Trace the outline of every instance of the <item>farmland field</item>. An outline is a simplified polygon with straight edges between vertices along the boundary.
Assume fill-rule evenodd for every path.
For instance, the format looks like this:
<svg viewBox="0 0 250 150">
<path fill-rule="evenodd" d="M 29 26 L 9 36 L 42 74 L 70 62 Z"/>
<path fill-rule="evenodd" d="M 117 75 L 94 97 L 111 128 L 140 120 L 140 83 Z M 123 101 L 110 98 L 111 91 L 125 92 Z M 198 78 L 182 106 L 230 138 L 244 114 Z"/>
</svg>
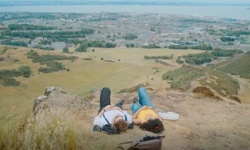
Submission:
<svg viewBox="0 0 250 150">
<path fill-rule="evenodd" d="M 180 50 L 158 49 L 144 49 L 140 48 L 128 49 L 111 49 L 95 48 L 94 53 L 91 48 L 89 51 L 84 53 L 64 54 L 60 51 L 54 51 L 50 52 L 41 50 L 34 50 L 41 54 L 54 54 L 73 55 L 79 58 L 73 62 L 66 60 L 62 61 L 66 68 L 69 68 L 69 71 L 61 71 L 53 73 L 40 73 L 37 71 L 40 65 L 39 63 L 34 63 L 29 59 L 27 59 L 26 53 L 31 50 L 27 48 L 20 48 L 8 47 L 6 54 L 1 54 L 0 57 L 8 56 L 8 60 L 0 63 L 1 69 L 14 69 L 22 65 L 30 66 L 32 70 L 32 76 L 29 78 L 24 78 L 20 77 L 16 79 L 22 83 L 19 87 L 8 87 L 0 86 L 0 96 L 1 102 L 0 109 L 19 108 L 31 108 L 34 98 L 43 94 L 45 88 L 51 86 L 57 86 L 63 88 L 71 94 L 82 95 L 87 93 L 95 87 L 100 88 L 107 86 L 111 88 L 113 92 L 117 92 L 121 89 L 131 87 L 138 84 L 148 82 L 148 83 L 162 87 L 168 86 L 167 82 L 161 79 L 161 75 L 169 70 L 175 69 L 177 65 L 170 65 L 168 66 L 157 63 L 153 60 L 143 60 L 144 55 L 153 56 L 173 55 L 173 60 L 168 60 L 170 64 L 176 64 L 175 60 L 178 56 L 185 55 L 189 53 L 198 53 L 203 51 L 191 50 Z M 92 61 L 83 60 L 85 58 L 92 58 Z M 13 59 L 19 59 L 19 62 L 14 62 Z M 3 45 L 0 49 L 4 49 Z"/>
</svg>

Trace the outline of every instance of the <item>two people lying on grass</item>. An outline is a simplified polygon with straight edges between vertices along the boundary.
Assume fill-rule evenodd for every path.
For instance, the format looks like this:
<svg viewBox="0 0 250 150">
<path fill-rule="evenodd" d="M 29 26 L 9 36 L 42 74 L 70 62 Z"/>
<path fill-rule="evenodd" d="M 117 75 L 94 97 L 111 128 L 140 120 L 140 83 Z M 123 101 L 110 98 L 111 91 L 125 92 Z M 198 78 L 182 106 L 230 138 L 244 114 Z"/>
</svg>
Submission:
<svg viewBox="0 0 250 150">
<path fill-rule="evenodd" d="M 110 99 L 111 92 L 109 88 L 108 87 L 104 87 L 101 91 L 100 98 L 100 108 L 96 117 L 95 117 L 93 122 L 94 126 L 93 131 L 101 131 L 108 125 L 112 126 L 112 128 L 115 128 L 118 132 L 118 133 L 126 131 L 129 127 L 131 129 L 133 128 L 133 124 L 137 125 L 143 130 L 149 131 L 155 133 L 161 133 L 164 131 L 164 127 L 162 122 L 158 114 L 155 110 L 154 106 L 145 88 L 141 86 L 138 90 L 138 94 L 139 98 L 140 99 L 136 98 L 133 99 L 133 103 L 130 108 L 131 109 L 133 113 L 133 117 L 125 111 L 123 110 L 122 106 L 124 102 L 124 100 L 119 100 L 119 101 L 116 105 L 112 105 Z M 112 133 L 110 134 L 114 134 L 116 133 Z"/>
</svg>

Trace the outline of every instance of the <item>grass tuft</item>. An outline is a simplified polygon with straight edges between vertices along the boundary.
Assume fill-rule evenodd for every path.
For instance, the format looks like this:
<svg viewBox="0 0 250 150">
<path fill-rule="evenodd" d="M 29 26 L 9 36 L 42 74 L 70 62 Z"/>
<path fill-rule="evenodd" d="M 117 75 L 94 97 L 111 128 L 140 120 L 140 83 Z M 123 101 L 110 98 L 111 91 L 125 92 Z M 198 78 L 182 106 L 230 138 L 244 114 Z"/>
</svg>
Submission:
<svg viewBox="0 0 250 150">
<path fill-rule="evenodd" d="M 209 88 L 203 86 L 199 86 L 195 88 L 192 92 L 194 93 L 198 93 L 202 94 L 206 97 L 214 98 L 214 99 L 218 100 L 222 100 L 220 97 L 216 96 L 215 95 Z"/>
<path fill-rule="evenodd" d="M 230 96 L 229 98 L 236 101 L 237 102 L 241 103 L 241 100 L 236 96 Z"/>
</svg>

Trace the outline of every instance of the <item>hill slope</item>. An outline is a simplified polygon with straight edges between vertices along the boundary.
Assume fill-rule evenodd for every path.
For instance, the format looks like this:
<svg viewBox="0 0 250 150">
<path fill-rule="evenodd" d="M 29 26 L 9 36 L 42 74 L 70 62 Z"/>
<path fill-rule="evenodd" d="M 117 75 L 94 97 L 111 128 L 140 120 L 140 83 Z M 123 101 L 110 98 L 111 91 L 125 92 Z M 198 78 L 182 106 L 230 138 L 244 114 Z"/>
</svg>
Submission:
<svg viewBox="0 0 250 150">
<path fill-rule="evenodd" d="M 240 75 L 240 77 L 250 79 L 250 52 L 246 52 L 248 53 L 241 54 L 233 58 L 221 63 L 217 64 L 216 67 L 217 69 L 227 73 L 229 73 L 233 75 Z"/>
<path fill-rule="evenodd" d="M 249 128 L 250 120 L 250 105 L 244 105 L 230 101 L 219 101 L 203 97 L 185 92 L 173 91 L 166 89 L 162 89 L 156 90 L 148 86 L 148 92 L 152 100 L 156 107 L 156 111 L 170 111 L 178 113 L 180 116 L 179 120 L 175 121 L 164 120 L 165 131 L 162 134 L 166 136 L 163 140 L 163 149 L 174 149 L 178 150 L 187 149 L 250 149 L 250 132 Z M 69 95 L 63 90 L 56 90 L 50 93 L 48 97 L 49 102 L 46 109 L 50 111 L 41 111 L 37 114 L 36 119 L 28 118 L 21 120 L 18 125 L 12 126 L 14 130 L 8 129 L 11 131 L 8 135 L 1 133 L 1 148 L 8 149 L 18 148 L 19 149 L 33 149 L 37 148 L 46 149 L 85 149 L 89 150 L 110 149 L 114 149 L 121 142 L 137 139 L 146 134 L 151 136 L 151 133 L 141 130 L 137 127 L 122 134 L 118 135 L 108 135 L 98 132 L 92 132 L 92 121 L 96 114 L 99 107 L 99 101 L 100 89 L 93 89 L 90 94 L 83 96 Z M 114 104 L 121 98 L 125 99 L 124 109 L 131 113 L 129 107 L 132 102 L 133 97 L 137 96 L 136 92 L 131 93 L 111 94 L 111 99 Z M 18 144 L 11 143 L 7 140 L 10 138 Z M 54 103 L 50 106 L 49 103 Z"/>
<path fill-rule="evenodd" d="M 162 80 L 162 75 L 167 72 L 181 67 L 174 62 L 178 57 L 190 53 L 198 53 L 198 51 L 183 51 L 164 49 L 159 50 L 135 49 L 96 49 L 95 52 L 91 52 L 72 54 L 63 54 L 59 51 L 47 52 L 48 51 L 35 50 L 40 54 L 56 54 L 78 56 L 77 60 L 73 62 L 69 61 L 61 61 L 71 71 L 61 71 L 49 74 L 39 73 L 37 70 L 42 64 L 36 64 L 27 58 L 26 53 L 31 50 L 24 48 L 13 48 L 9 47 L 7 52 L 2 54 L 1 69 L 14 69 L 22 65 L 27 65 L 31 67 L 33 75 L 29 78 L 15 78 L 22 83 L 20 87 L 0 87 L 0 97 L 1 101 L 0 110 L 0 120 L 1 124 L 0 131 L 0 149 L 93 149 L 97 150 L 102 149 L 114 149 L 119 142 L 136 139 L 146 134 L 152 134 L 136 128 L 128 131 L 124 134 L 112 136 L 92 132 L 92 121 L 97 112 L 99 105 L 99 101 L 100 87 L 107 86 L 112 89 L 112 100 L 115 104 L 121 97 L 125 99 L 124 108 L 131 113 L 129 107 L 133 98 L 138 95 L 135 91 L 128 94 L 128 92 L 117 94 L 121 89 L 144 83 L 147 87 L 150 95 L 158 111 L 172 111 L 180 114 L 180 119 L 177 121 L 172 121 L 164 120 L 165 127 L 164 136 L 163 149 L 250 149 L 249 117 L 250 109 L 249 104 L 240 104 L 225 97 L 220 101 L 194 94 L 188 91 L 182 92 L 167 89 L 169 86 L 169 81 Z M 56 102 L 62 101 L 62 105 L 56 104 L 57 109 L 54 108 L 40 114 L 34 119 L 32 112 L 32 106 L 35 97 L 40 95 L 46 86 L 58 86 L 75 95 L 68 95 L 64 102 L 59 92 L 55 94 L 52 100 Z M 244 97 L 240 97 L 245 103 L 249 103 L 250 86 L 249 82 L 239 78 L 240 84 L 240 94 Z M 144 55 L 153 56 L 174 55 L 174 59 L 167 62 L 170 65 L 152 60 L 143 60 Z M 213 75 L 209 81 L 215 81 L 222 78 Z M 89 90 L 97 86 L 93 94 L 89 94 Z M 93 58 L 92 62 L 85 60 L 85 58 Z M 48 108 L 45 104 L 43 107 Z M 1 51 L 5 51 L 3 47 Z M 15 62 L 16 59 L 20 60 Z"/>
</svg>

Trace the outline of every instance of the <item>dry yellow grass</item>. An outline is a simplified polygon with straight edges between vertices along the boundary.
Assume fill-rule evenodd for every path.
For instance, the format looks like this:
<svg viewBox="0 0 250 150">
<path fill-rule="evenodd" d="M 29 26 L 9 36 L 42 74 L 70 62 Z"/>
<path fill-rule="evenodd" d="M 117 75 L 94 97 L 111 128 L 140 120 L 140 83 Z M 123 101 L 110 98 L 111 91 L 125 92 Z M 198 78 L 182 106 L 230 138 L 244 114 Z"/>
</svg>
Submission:
<svg viewBox="0 0 250 150">
<path fill-rule="evenodd" d="M 0 149 L 24 149 L 22 150 L 31 149 L 84 149 L 89 150 L 110 149 L 114 149 L 115 147 L 114 143 L 118 143 L 133 139 L 135 134 L 141 135 L 142 137 L 143 134 L 139 132 L 135 132 L 131 130 L 125 134 L 129 136 L 124 136 L 124 134 L 112 136 L 92 131 L 92 122 L 89 120 L 84 118 L 80 115 L 71 115 L 67 114 L 67 119 L 62 115 L 63 113 L 57 110 L 57 112 L 44 112 L 37 117 L 36 118 L 32 118 L 25 116 L 20 115 L 19 118 L 16 118 L 10 122 L 9 122 L 7 126 L 1 126 L 0 133 Z"/>
<path fill-rule="evenodd" d="M 158 64 L 151 60 L 143 60 L 144 55 L 169 55 L 174 54 L 174 58 L 189 53 L 196 53 L 201 51 L 190 51 L 162 49 L 108 49 L 96 48 L 95 52 L 77 53 L 72 55 L 79 57 L 76 62 L 67 61 L 63 61 L 66 67 L 70 69 L 70 72 L 62 71 L 48 74 L 40 73 L 37 71 L 40 65 L 38 63 L 34 64 L 25 54 L 31 49 L 27 48 L 18 48 L 8 47 L 6 54 L 2 54 L 2 56 L 8 56 L 12 61 L 4 63 L 1 62 L 1 69 L 14 69 L 22 65 L 27 65 L 31 67 L 32 71 L 32 76 L 29 78 L 18 78 L 17 80 L 23 84 L 19 87 L 0 87 L 0 97 L 2 104 L 0 108 L 12 107 L 14 105 L 18 105 L 24 102 L 32 103 L 34 98 L 40 94 L 46 86 L 59 86 L 73 94 L 85 94 L 95 87 L 110 86 L 116 93 L 121 89 L 133 86 L 134 85 L 145 82 L 155 82 L 158 86 L 162 87 L 161 75 L 174 67 L 169 67 Z M 40 54 L 63 54 L 59 51 L 54 51 L 50 52 L 42 50 L 35 50 Z M 93 61 L 86 61 L 81 58 L 93 57 Z M 158 67 L 161 72 L 154 74 L 154 67 Z M 106 62 L 101 60 L 102 57 L 105 60 L 112 60 L 116 62 Z M 14 59 L 19 59 L 19 62 L 13 62 Z M 4 49 L 3 45 L 0 49 Z"/>
<path fill-rule="evenodd" d="M 160 88 L 167 86 L 167 83 L 162 81 L 161 78 L 162 74 L 169 70 L 175 69 L 172 67 L 158 64 L 151 60 L 143 60 L 144 55 L 169 55 L 174 54 L 174 58 L 187 53 L 196 53 L 200 51 L 183 51 L 163 49 L 108 49 L 96 48 L 95 52 L 91 52 L 70 54 L 63 54 L 65 55 L 73 55 L 79 57 L 75 62 L 67 61 L 63 61 L 66 67 L 70 69 L 70 71 L 61 71 L 47 74 L 41 73 L 37 71 L 41 64 L 36 63 L 34 64 L 25 54 L 31 49 L 27 48 L 7 47 L 8 50 L 4 54 L 0 54 L 0 57 L 9 58 L 5 61 L 0 63 L 0 69 L 15 69 L 23 65 L 31 66 L 32 72 L 32 76 L 29 78 L 24 78 L 20 77 L 15 79 L 21 82 L 21 86 L 17 87 L 8 87 L 0 86 L 0 106 L 1 118 L 0 122 L 2 126 L 1 132 L 6 131 L 1 134 L 1 138 L 5 138 L 7 133 L 11 132 L 11 127 L 16 129 L 7 138 L 13 138 L 13 142 L 18 141 L 13 137 L 17 137 L 18 131 L 15 123 L 25 120 L 22 114 L 28 114 L 24 116 L 32 115 L 32 107 L 34 99 L 43 93 L 45 87 L 52 86 L 56 86 L 61 87 L 71 94 L 84 95 L 95 87 L 100 88 L 107 86 L 111 88 L 114 94 L 122 89 L 131 87 L 138 84 L 147 82 Z M 38 133 L 34 132 L 32 128 L 25 131 L 34 134 L 32 135 L 27 135 L 29 139 L 34 138 L 39 142 L 39 140 L 45 142 L 41 139 L 43 134 L 46 134 L 47 127 L 42 128 Z M 62 54 L 60 51 L 47 51 L 35 49 L 39 54 Z M 29 141 L 24 143 L 27 145 L 21 145 L 21 149 L 27 149 L 28 143 L 33 141 Z M 32 121 L 28 123 L 34 126 L 41 126 Z M 48 143 L 40 146 L 46 148 L 52 145 Z M 88 61 L 82 59 L 84 58 L 88 58 L 92 57 L 93 61 Z M 1 53 L 6 46 L 0 46 L 0 51 Z M 156 73 L 154 68 L 158 68 L 159 72 Z M 77 125 L 80 125 L 84 124 L 84 120 Z M 106 62 L 105 60 L 111 60 L 115 62 Z M 15 147 L 11 147 L 11 142 L 9 145 L 11 149 L 15 149 Z M 15 59 L 21 60 L 15 63 Z M 85 136 L 83 134 L 77 137 Z M 35 135 L 39 133 L 42 135 Z"/>
</svg>

